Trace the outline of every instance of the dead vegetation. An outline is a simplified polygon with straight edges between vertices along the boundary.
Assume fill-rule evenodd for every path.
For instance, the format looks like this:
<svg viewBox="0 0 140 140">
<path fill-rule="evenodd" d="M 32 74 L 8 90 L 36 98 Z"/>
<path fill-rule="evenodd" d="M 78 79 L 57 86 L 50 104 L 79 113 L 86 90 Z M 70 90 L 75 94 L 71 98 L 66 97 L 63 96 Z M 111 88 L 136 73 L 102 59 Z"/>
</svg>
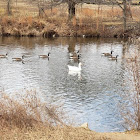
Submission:
<svg viewBox="0 0 140 140">
<path fill-rule="evenodd" d="M 30 139 L 37 140 L 41 139 L 48 140 L 46 139 L 53 140 L 61 140 L 59 139 L 67 140 L 71 139 L 76 140 L 95 140 L 101 140 L 99 139 L 105 140 L 106 138 L 98 136 L 96 136 L 96 132 L 91 131 L 87 129 L 81 128 L 73 128 L 75 127 L 65 125 L 63 121 L 62 113 L 60 113 L 59 109 L 46 104 L 47 103 L 43 103 L 35 91 L 27 91 L 26 94 L 15 94 L 17 95 L 11 97 L 5 93 L 1 93 L 0 96 L 1 96 L 0 101 L 0 139 L 3 140 L 7 139 L 14 140 L 16 139 L 21 140 L 25 140 Z"/>
<path fill-rule="evenodd" d="M 69 23 L 68 18 L 67 5 L 63 4 L 52 8 L 52 10 L 50 9 L 46 10 L 44 16 L 42 17 L 38 17 L 38 12 L 37 7 L 33 6 L 34 5 L 29 5 L 26 3 L 18 3 L 17 5 L 13 5 L 12 10 L 12 16 L 6 16 L 5 11 L 6 11 L 4 3 L 1 3 L 0 6 L 0 34 L 4 36 L 12 35 L 13 36 L 30 36 L 28 37 L 36 36 L 51 37 L 56 36 L 54 37 L 61 36 L 75 36 L 77 37 L 85 35 L 85 37 L 126 37 L 130 36 L 135 33 L 136 30 L 138 35 L 139 31 L 139 18 L 140 18 L 138 13 L 140 13 L 138 6 L 132 6 L 131 11 L 132 9 L 132 18 L 129 17 L 127 21 L 127 30 L 126 34 L 123 34 L 123 30 L 122 13 L 120 8 L 116 6 L 106 6 L 104 5 L 102 6 L 86 4 L 82 5 L 82 7 L 79 5 L 76 6 L 76 15 Z"/>
<path fill-rule="evenodd" d="M 37 140 L 72 140 L 122 140 L 126 140 L 125 138 L 129 138 L 127 140 L 131 140 L 134 138 L 135 140 L 139 140 L 140 136 L 140 134 L 135 135 L 133 134 L 137 132 L 133 132 L 132 134 L 128 133 L 98 133 L 82 127 L 75 127 L 68 125 L 67 125 L 63 122 L 64 118 L 66 119 L 64 114 L 60 111 L 58 107 L 53 107 L 45 102 L 41 99 L 39 94 L 36 93 L 36 91 L 26 91 L 26 93 L 14 94 L 16 95 L 11 96 L 2 92 L 0 94 L 0 139 L 3 140 L 16 140 L 14 139 L 23 140 L 30 140 L 28 139 Z"/>
<path fill-rule="evenodd" d="M 62 123 L 60 117 L 59 119 L 60 114 L 58 115 L 58 111 L 56 107 L 52 107 L 44 103 L 43 104 L 35 91 L 27 91 L 27 93 L 23 95 L 16 95 L 16 97 L 10 97 L 4 93 L 1 93 L 0 104 L 0 125 L 1 129 L 7 127 L 5 128 L 16 127 L 20 129 L 29 128 L 30 128 L 34 127 L 37 123 L 37 125 L 52 126 L 63 125 L 63 121 Z"/>
<path fill-rule="evenodd" d="M 124 100 L 123 104 L 121 103 L 120 107 L 119 105 L 121 116 L 121 117 L 123 120 L 122 125 L 123 123 L 123 127 L 128 131 L 129 130 L 140 130 L 140 70 L 140 66 L 139 61 L 140 63 L 139 50 L 139 45 L 136 41 L 132 43 L 135 43 L 135 46 L 128 50 L 129 45 L 129 41 L 131 44 L 132 42 L 130 42 L 136 40 L 133 37 L 133 40 L 129 40 L 128 44 L 124 44 L 123 49 L 124 60 L 126 60 L 124 64 L 125 69 L 124 80 L 123 84 L 124 84 L 126 88 L 125 88 L 123 93 L 121 94 L 121 98 L 125 99 Z"/>
</svg>

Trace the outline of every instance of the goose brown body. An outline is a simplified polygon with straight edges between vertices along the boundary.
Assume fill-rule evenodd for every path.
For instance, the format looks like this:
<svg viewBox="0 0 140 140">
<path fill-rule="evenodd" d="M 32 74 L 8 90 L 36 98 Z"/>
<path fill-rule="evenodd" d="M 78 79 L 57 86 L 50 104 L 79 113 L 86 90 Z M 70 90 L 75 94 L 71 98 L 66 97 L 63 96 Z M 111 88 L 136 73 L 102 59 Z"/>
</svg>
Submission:
<svg viewBox="0 0 140 140">
<path fill-rule="evenodd" d="M 15 58 L 12 58 L 13 61 L 23 61 L 24 57 L 24 56 L 23 54 L 22 58 L 17 58 L 19 57 Z"/>
<path fill-rule="evenodd" d="M 108 59 L 113 60 L 117 60 L 118 55 L 115 56 L 117 57 L 111 57 Z"/>
<path fill-rule="evenodd" d="M 39 55 L 39 58 L 49 58 L 50 53 L 47 54 L 49 55 Z"/>
<path fill-rule="evenodd" d="M 7 52 L 5 55 L 0 55 L 0 58 L 6 58 L 8 54 Z"/>
<path fill-rule="evenodd" d="M 113 51 L 110 52 L 112 53 L 102 53 L 102 55 L 107 56 L 112 56 Z"/>
</svg>

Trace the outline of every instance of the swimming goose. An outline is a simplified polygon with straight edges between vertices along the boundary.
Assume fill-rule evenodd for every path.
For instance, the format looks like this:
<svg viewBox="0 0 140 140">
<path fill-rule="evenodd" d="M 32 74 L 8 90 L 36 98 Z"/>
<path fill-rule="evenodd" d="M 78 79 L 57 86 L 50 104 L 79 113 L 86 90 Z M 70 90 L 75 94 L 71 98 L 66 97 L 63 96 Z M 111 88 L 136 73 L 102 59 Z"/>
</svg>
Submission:
<svg viewBox="0 0 140 140">
<path fill-rule="evenodd" d="M 102 53 L 102 55 L 107 56 L 112 56 L 112 53 L 115 52 L 111 50 L 111 53 Z"/>
<path fill-rule="evenodd" d="M 24 57 L 24 55 L 22 55 L 22 58 L 12 58 L 13 61 L 23 61 Z"/>
<path fill-rule="evenodd" d="M 73 66 L 68 65 L 69 71 L 72 71 L 77 72 L 81 71 L 81 67 L 82 63 L 80 62 L 78 66 L 79 67 Z"/>
<path fill-rule="evenodd" d="M 0 58 L 6 58 L 8 54 L 7 52 L 5 55 L 0 55 Z"/>
<path fill-rule="evenodd" d="M 49 58 L 49 56 L 51 53 L 49 51 L 48 55 L 39 55 L 39 58 Z"/>
<path fill-rule="evenodd" d="M 120 55 L 116 55 L 116 57 L 111 57 L 108 59 L 113 60 L 117 60 L 117 57 Z"/>
<path fill-rule="evenodd" d="M 70 56 L 70 59 L 80 59 L 80 55 L 79 54 L 76 56 Z"/>
<path fill-rule="evenodd" d="M 78 53 L 78 56 L 68 58 L 70 59 L 70 61 L 78 62 L 79 64 L 80 60 L 80 55 Z"/>
<path fill-rule="evenodd" d="M 70 52 L 69 55 L 71 57 L 75 57 L 79 54 L 79 50 L 76 52 Z"/>
</svg>

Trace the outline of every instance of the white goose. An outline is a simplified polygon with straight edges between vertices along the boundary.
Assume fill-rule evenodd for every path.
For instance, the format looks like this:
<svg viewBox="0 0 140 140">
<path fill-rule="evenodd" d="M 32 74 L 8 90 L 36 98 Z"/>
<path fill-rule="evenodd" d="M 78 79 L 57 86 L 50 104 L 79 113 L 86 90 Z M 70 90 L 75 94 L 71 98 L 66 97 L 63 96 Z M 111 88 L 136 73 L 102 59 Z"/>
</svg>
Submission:
<svg viewBox="0 0 140 140">
<path fill-rule="evenodd" d="M 68 65 L 69 71 L 78 72 L 82 71 L 81 70 L 81 67 L 82 63 L 80 62 L 78 66 L 79 67 L 73 66 Z"/>
</svg>

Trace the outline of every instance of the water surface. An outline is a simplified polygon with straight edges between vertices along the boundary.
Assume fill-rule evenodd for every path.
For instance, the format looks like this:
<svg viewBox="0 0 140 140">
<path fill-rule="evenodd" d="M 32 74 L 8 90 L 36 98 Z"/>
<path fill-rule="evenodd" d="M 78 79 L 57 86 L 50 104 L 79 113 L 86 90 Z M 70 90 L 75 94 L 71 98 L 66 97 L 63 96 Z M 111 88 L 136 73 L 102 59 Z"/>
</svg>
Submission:
<svg viewBox="0 0 140 140">
<path fill-rule="evenodd" d="M 0 38 L 0 53 L 5 55 L 8 51 L 8 55 L 7 59 L 0 59 L 0 90 L 10 94 L 24 90 L 34 89 L 44 94 L 44 98 L 53 104 L 57 105 L 62 104 L 65 111 L 72 118 L 79 124 L 86 122 L 88 122 L 90 129 L 101 132 L 114 131 L 123 131 L 124 129 L 120 123 L 121 120 L 119 111 L 118 102 L 125 100 L 120 96 L 124 91 L 125 70 L 123 58 L 126 50 L 123 49 L 123 46 L 120 40 L 108 39 L 98 39 L 76 38 L 56 38 L 52 39 L 36 38 L 16 38 L 8 37 L 6 38 Z M 82 62 L 82 71 L 79 73 L 69 73 L 67 65 L 78 65 L 78 61 L 71 61 L 69 58 L 69 53 L 79 50 L 81 55 L 80 62 Z M 116 61 L 111 61 L 106 57 L 100 55 L 104 52 L 109 52 L 114 49 L 114 56 L 119 55 L 118 60 Z M 12 61 L 12 57 L 21 57 L 24 53 L 29 53 L 24 59 L 24 63 L 20 62 L 16 62 Z M 37 56 L 43 54 L 48 54 L 50 51 L 50 59 L 42 59 Z"/>
</svg>

